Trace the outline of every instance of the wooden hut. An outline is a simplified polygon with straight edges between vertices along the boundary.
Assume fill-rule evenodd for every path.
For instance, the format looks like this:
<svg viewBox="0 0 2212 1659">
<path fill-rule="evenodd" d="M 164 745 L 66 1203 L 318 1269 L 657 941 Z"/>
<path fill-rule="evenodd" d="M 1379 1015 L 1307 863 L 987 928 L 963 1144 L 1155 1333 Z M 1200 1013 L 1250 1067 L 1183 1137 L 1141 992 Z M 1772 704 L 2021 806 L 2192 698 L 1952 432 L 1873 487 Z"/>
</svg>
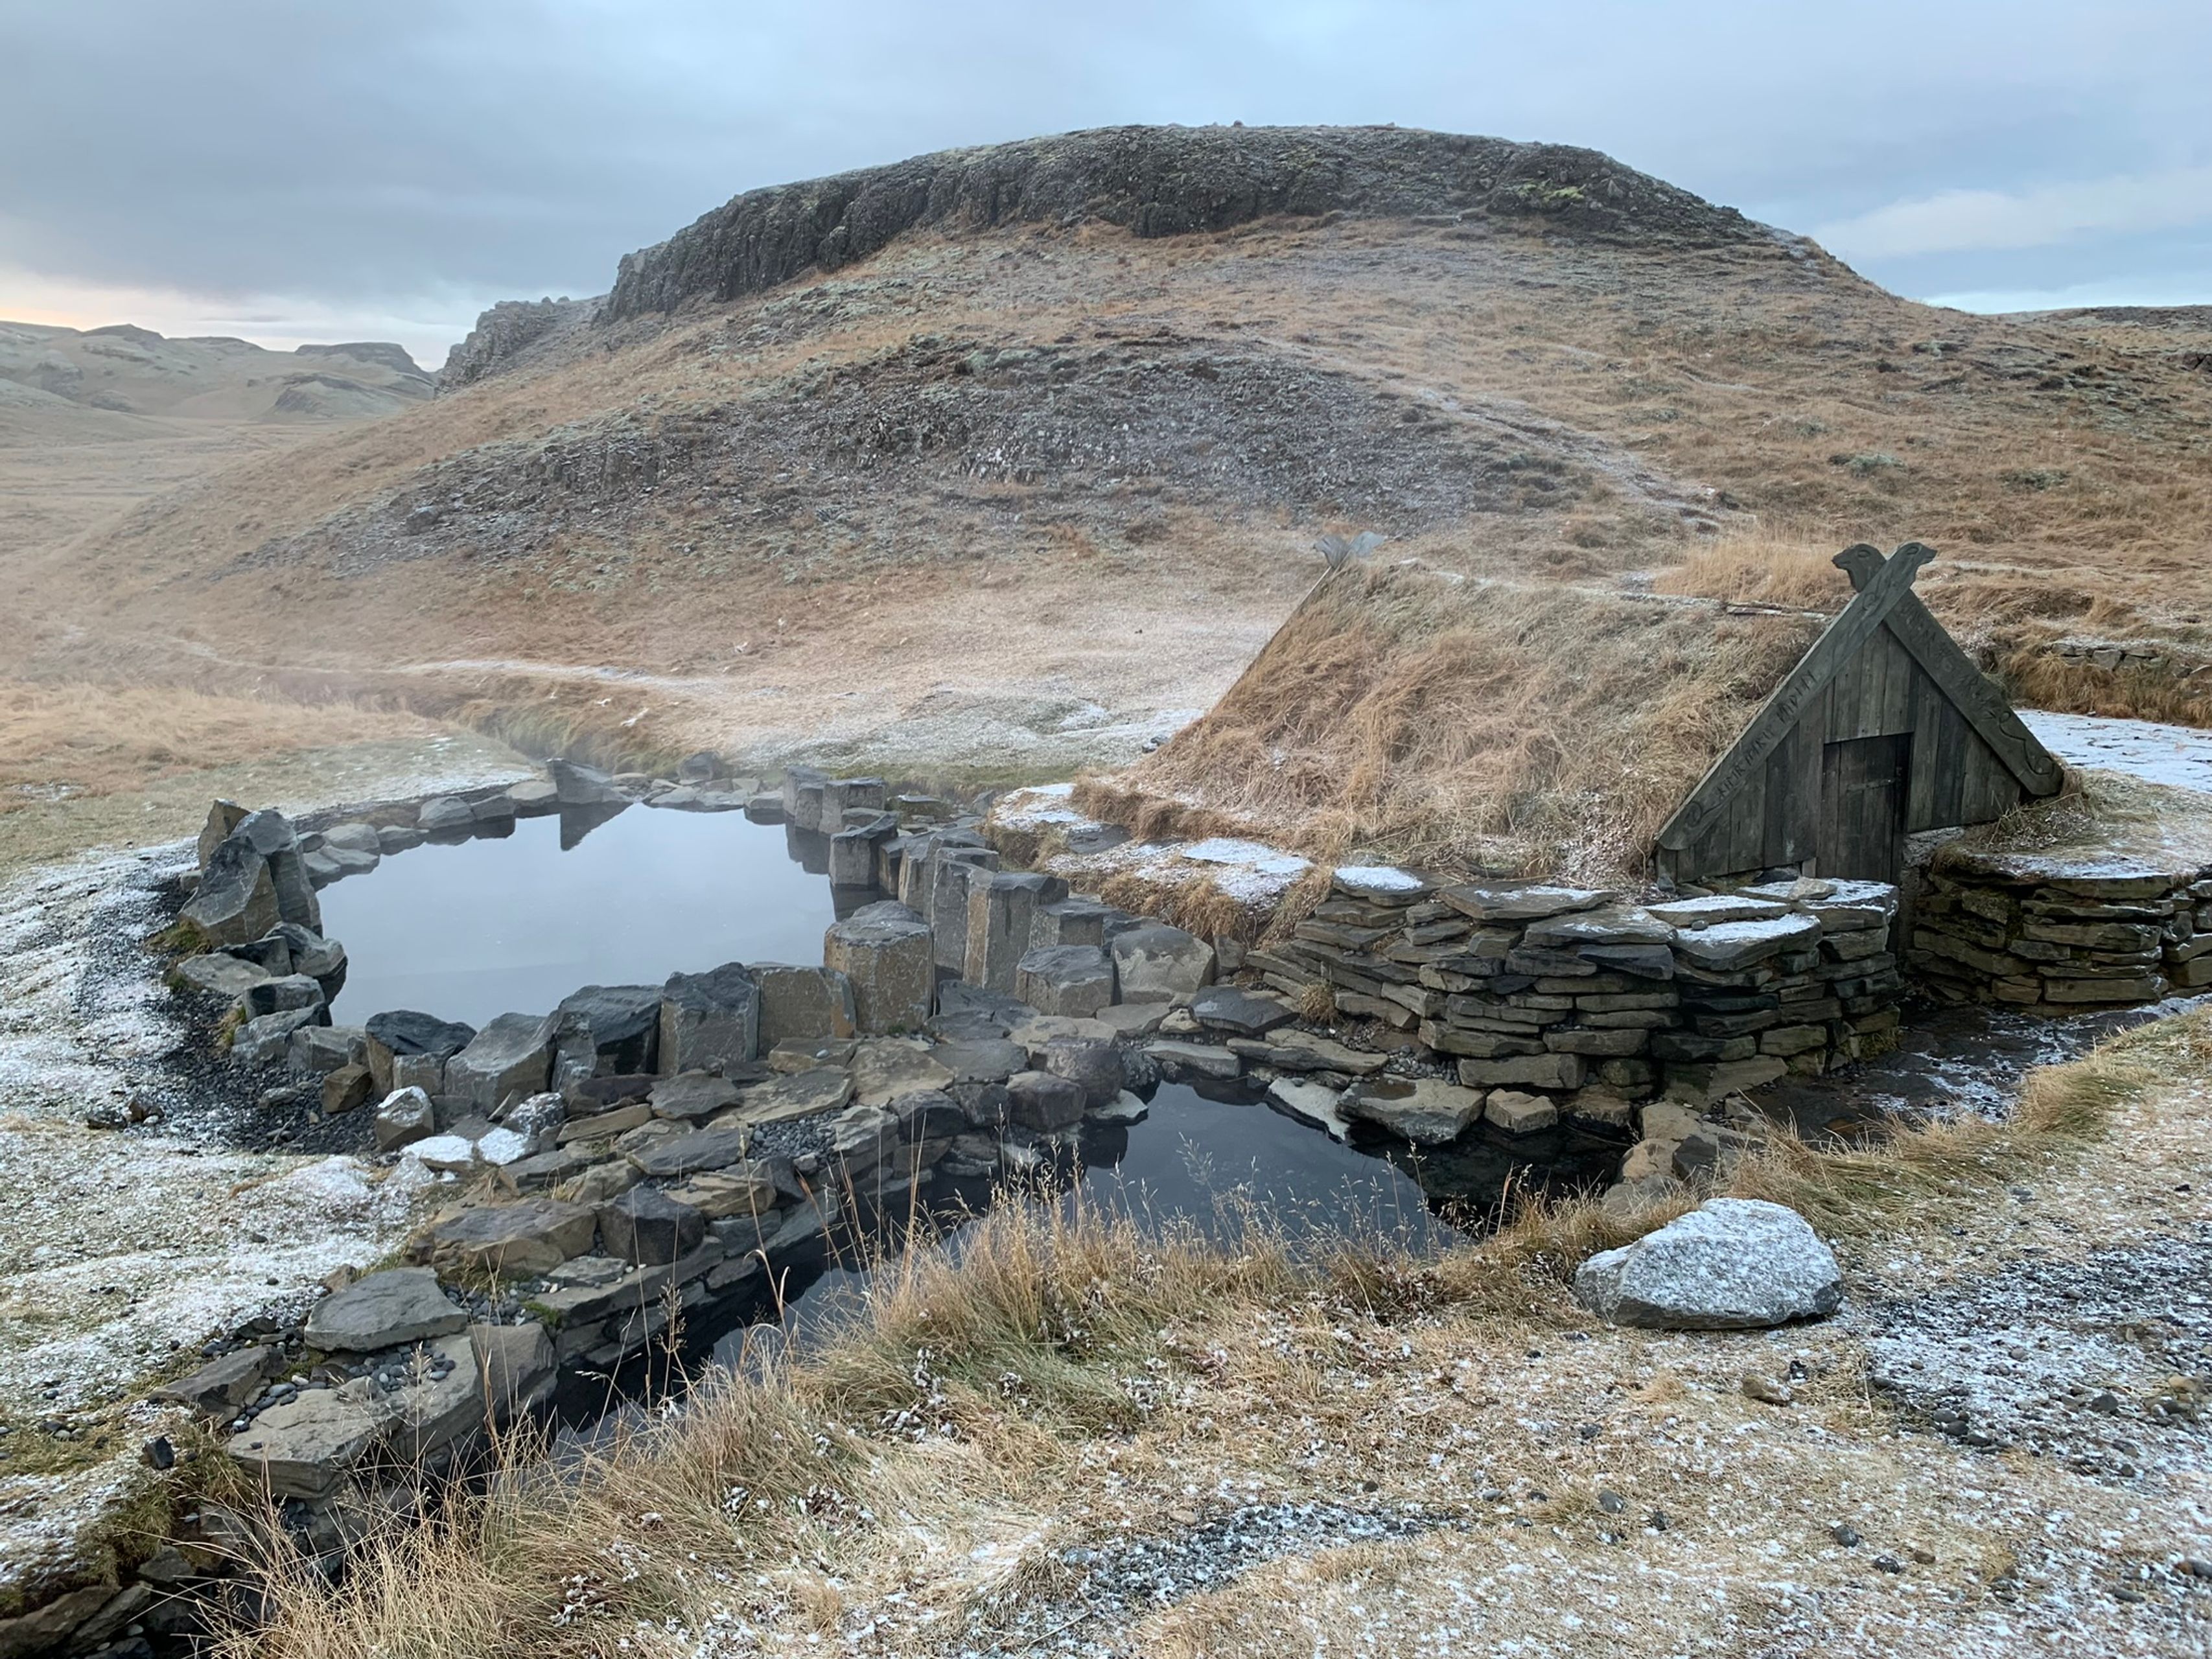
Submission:
<svg viewBox="0 0 2212 1659">
<path fill-rule="evenodd" d="M 2059 789 L 2063 770 L 1911 590 L 1916 574 L 1934 553 L 1912 541 L 1887 558 L 1863 543 L 1836 556 L 1856 592 L 1658 833 L 1657 872 L 1678 883 L 1706 883 L 1760 871 L 1790 868 L 1826 877 L 1898 882 L 1909 833 L 1991 822 L 2027 799 L 2051 795 Z"/>
</svg>

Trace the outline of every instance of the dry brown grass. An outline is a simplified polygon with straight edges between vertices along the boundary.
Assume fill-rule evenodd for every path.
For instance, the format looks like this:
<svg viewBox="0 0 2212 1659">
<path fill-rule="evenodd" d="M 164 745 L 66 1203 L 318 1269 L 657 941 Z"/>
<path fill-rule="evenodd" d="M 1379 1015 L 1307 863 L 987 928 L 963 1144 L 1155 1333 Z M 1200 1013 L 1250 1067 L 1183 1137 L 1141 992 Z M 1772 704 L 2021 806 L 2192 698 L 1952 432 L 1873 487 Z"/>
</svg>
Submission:
<svg viewBox="0 0 2212 1659">
<path fill-rule="evenodd" d="M 395 1659 L 684 1651 L 716 1607 L 801 1642 L 902 1609 L 862 1650 L 893 1654 L 945 1651 L 1016 1601 L 1049 1599 L 1065 1588 L 1060 1547 L 1121 1523 L 1151 1532 L 1181 1522 L 1187 1493 L 1249 1467 L 1285 1493 L 1370 1474 L 1390 1493 L 1417 1488 L 1428 1436 L 1452 1416 L 1435 1401 L 1377 1420 L 1389 1394 L 1453 1377 L 1462 1404 L 1492 1406 L 1522 1351 L 1586 1325 L 1564 1290 L 1577 1264 L 1679 1213 L 1686 1199 L 1624 1218 L 1588 1203 L 1524 1205 L 1491 1237 L 1424 1261 L 1373 1238 L 1301 1258 L 1262 1226 L 1231 1246 L 1097 1212 L 1010 1201 L 966 1230 L 957 1249 L 920 1248 L 878 1273 L 852 1315 L 794 1360 L 702 1386 L 670 1418 L 637 1418 L 556 1476 L 518 1443 L 515 1468 L 481 1496 L 443 1493 L 433 1527 L 401 1521 L 372 1529 L 357 1565 L 337 1590 L 278 1546 L 268 1626 L 229 1643 L 238 1659 Z M 2055 1180 L 2124 1111 L 2160 1091 L 2212 1077 L 2212 1018 L 2200 1013 L 2127 1033 L 2083 1060 L 2034 1074 L 2014 1121 L 1908 1128 L 1884 1146 L 1849 1151 L 1786 1143 L 1742 1167 L 1731 1190 L 1795 1204 L 1831 1237 L 1942 1239 L 2024 1170 Z M 1708 1420 L 1713 1385 L 1652 1366 L 1647 1334 L 1598 1328 L 1573 1363 L 1601 1395 L 1674 1422 Z M 1896 1441 L 1843 1351 L 1802 1391 L 1843 1449 Z M 1729 1494 L 1670 1485 L 1647 1452 L 1607 1479 L 1660 1490 L 1676 1528 L 1697 1528 L 1783 1474 L 1756 1460 L 1735 1468 Z M 1595 1547 L 1609 1523 L 1584 1485 L 1543 1480 L 1542 1524 Z M 1539 1474 L 1547 1455 L 1537 1437 L 1489 1435 L 1485 1455 Z M 1190 1601 L 1168 1651 L 1205 1651 L 1209 1602 Z M 1313 1571 L 1356 1579 L 1376 1562 L 1358 1549 L 1316 1557 Z M 1329 1457 L 1249 1462 L 1276 1439 L 1294 1455 L 1317 1430 L 1332 1438 Z M 1725 1339 L 1711 1339 L 1727 1398 L 1735 1394 Z"/>
<path fill-rule="evenodd" d="M 1848 577 L 1832 562 L 1835 550 L 1818 535 L 1793 536 L 1762 527 L 1737 528 L 1692 550 L 1680 562 L 1661 570 L 1653 586 L 1659 592 L 1831 612 L 1839 610 L 1852 596 Z"/>
<path fill-rule="evenodd" d="M 1818 620 L 1794 613 L 1726 614 L 1714 605 L 1466 580 L 1413 565 L 1349 568 L 1322 581 L 1209 714 L 1121 777 L 1078 786 L 1083 810 L 1130 823 L 1140 833 L 1187 833 L 1190 820 L 1273 839 L 1332 864 L 1358 850 L 1437 869 L 1553 872 L 1596 881 L 1638 872 L 1653 835 L 1815 635 Z"/>
<path fill-rule="evenodd" d="M 184 772 L 265 759 L 299 750 L 434 735 L 439 727 L 417 716 L 339 703 L 309 704 L 167 689 L 84 684 L 51 684 L 0 681 L 0 813 L 60 794 L 102 795 L 143 788 L 151 782 Z"/>
</svg>

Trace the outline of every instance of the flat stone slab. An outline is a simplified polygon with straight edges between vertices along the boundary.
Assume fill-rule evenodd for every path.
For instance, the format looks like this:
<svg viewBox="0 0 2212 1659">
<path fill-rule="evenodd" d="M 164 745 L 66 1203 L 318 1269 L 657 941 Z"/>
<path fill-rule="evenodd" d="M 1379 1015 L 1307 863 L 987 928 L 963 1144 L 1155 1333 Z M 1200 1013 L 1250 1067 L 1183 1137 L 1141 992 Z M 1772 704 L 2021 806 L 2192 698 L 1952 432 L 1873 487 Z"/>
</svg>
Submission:
<svg viewBox="0 0 2212 1659">
<path fill-rule="evenodd" d="M 1284 1072 L 1334 1072 L 1355 1078 L 1379 1072 L 1388 1064 L 1389 1055 L 1353 1049 L 1334 1040 L 1300 1031 L 1279 1030 L 1262 1039 L 1231 1039 L 1229 1047 L 1249 1061 Z"/>
<path fill-rule="evenodd" d="M 426 1268 L 395 1268 L 375 1273 L 318 1302 L 307 1315 L 302 1334 L 308 1346 L 320 1349 L 364 1352 L 451 1334 L 465 1326 L 467 1316 L 444 1296 L 435 1273 Z"/>
<path fill-rule="evenodd" d="M 262 1345 L 232 1350 L 189 1374 L 155 1389 L 153 1398 L 186 1405 L 204 1417 L 216 1421 L 226 1420 L 258 1393 L 263 1383 L 281 1367 L 281 1355 L 273 1346 Z"/>
<path fill-rule="evenodd" d="M 377 1449 L 392 1419 L 386 1412 L 366 1402 L 343 1397 L 335 1389 L 309 1391 L 262 1412 L 247 1428 L 230 1437 L 225 1449 L 256 1484 L 264 1484 L 273 1497 L 315 1499 L 334 1492 L 352 1469 Z"/>
<path fill-rule="evenodd" d="M 1750 896 L 1743 894 L 1723 893 L 1656 903 L 1645 907 L 1651 915 L 1679 929 L 1701 929 L 1723 922 L 1767 921 L 1788 915 L 1793 907 L 1790 901 Z"/>
<path fill-rule="evenodd" d="M 1333 1139 L 1342 1141 L 1349 1138 L 1350 1124 L 1339 1106 L 1339 1091 L 1323 1085 L 1302 1078 L 1278 1078 L 1268 1086 L 1267 1097 L 1296 1119 L 1324 1129 Z"/>
<path fill-rule="evenodd" d="M 1580 889 L 1539 884 L 1471 884 L 1442 890 L 1437 896 L 1453 908 L 1478 921 L 1534 921 L 1576 911 L 1589 910 L 1620 899 L 1618 891 Z"/>
<path fill-rule="evenodd" d="M 651 1089 L 649 1103 L 655 1117 L 689 1122 L 701 1122 L 738 1104 L 744 1097 L 741 1089 L 726 1079 L 702 1072 L 692 1072 L 659 1080 Z"/>
<path fill-rule="evenodd" d="M 757 1125 L 781 1121 L 842 1108 L 853 1098 L 854 1080 L 844 1070 L 819 1067 L 773 1079 L 747 1091 L 740 1109 L 744 1123 Z"/>
<path fill-rule="evenodd" d="M 1820 923 L 1810 915 L 1795 913 L 1767 920 L 1723 922 L 1696 931 L 1678 931 L 1673 949 L 1680 956 L 1705 968 L 1723 971 L 1749 966 L 1789 950 L 1809 948 L 1822 933 Z"/>
<path fill-rule="evenodd" d="M 1159 1039 L 1146 1042 L 1144 1051 L 1170 1075 L 1191 1075 L 1222 1080 L 1235 1079 L 1243 1074 L 1243 1060 L 1228 1048 L 1171 1039 Z"/>
<path fill-rule="evenodd" d="M 1480 1115 L 1485 1098 L 1483 1091 L 1431 1079 L 1374 1081 L 1359 1085 L 1341 1109 L 1347 1116 L 1370 1122 L 1418 1145 L 1443 1145 L 1455 1139 Z"/>
<path fill-rule="evenodd" d="M 218 951 L 187 957 L 175 966 L 175 976 L 195 988 L 232 1000 L 242 1000 L 251 988 L 275 976 L 258 964 L 225 952 Z"/>
<path fill-rule="evenodd" d="M 509 1277 L 537 1275 L 591 1248 L 593 1232 L 592 1213 L 581 1206 L 547 1197 L 505 1205 L 471 1206 L 438 1225 L 431 1235 L 438 1257 Z"/>
<path fill-rule="evenodd" d="M 747 1150 L 747 1133 L 742 1127 L 698 1130 L 678 1135 L 630 1155 L 632 1160 L 647 1177 L 666 1179 L 720 1169 L 742 1160 Z"/>
<path fill-rule="evenodd" d="M 951 1073 L 953 1083 L 999 1083 L 1030 1065 L 1028 1052 L 1022 1045 L 1010 1041 L 985 1039 L 939 1044 L 931 1051 L 932 1057 Z"/>
<path fill-rule="evenodd" d="M 896 1039 L 860 1042 L 856 1047 L 849 1069 L 854 1098 L 864 1104 L 880 1105 L 908 1093 L 944 1089 L 954 1081 L 953 1073 L 925 1048 Z"/>
<path fill-rule="evenodd" d="M 1585 945 L 1664 945 L 1673 942 L 1674 927 L 1641 907 L 1614 904 L 1551 916 L 1530 923 L 1523 936 L 1524 945 L 1542 948 L 1572 950 Z"/>
<path fill-rule="evenodd" d="M 1577 1297 L 1599 1316 L 1616 1324 L 1660 1329 L 1727 1329 L 1765 1328 L 1833 1313 L 1842 1299 L 1841 1273 L 1833 1254 L 1796 1212 L 1761 1200 L 1714 1199 L 1630 1245 L 1590 1257 L 1576 1273 Z"/>
<path fill-rule="evenodd" d="M 1353 866 L 1335 867 L 1332 872 L 1333 884 L 1348 893 L 1364 897 L 1410 902 L 1431 890 L 1431 883 L 1416 872 L 1392 866 Z"/>
<path fill-rule="evenodd" d="M 1200 992 L 1190 1000 L 1189 1012 L 1201 1024 L 1231 1030 L 1243 1037 L 1257 1037 L 1295 1018 L 1294 1012 L 1279 1000 L 1232 986 L 1213 986 Z"/>
</svg>

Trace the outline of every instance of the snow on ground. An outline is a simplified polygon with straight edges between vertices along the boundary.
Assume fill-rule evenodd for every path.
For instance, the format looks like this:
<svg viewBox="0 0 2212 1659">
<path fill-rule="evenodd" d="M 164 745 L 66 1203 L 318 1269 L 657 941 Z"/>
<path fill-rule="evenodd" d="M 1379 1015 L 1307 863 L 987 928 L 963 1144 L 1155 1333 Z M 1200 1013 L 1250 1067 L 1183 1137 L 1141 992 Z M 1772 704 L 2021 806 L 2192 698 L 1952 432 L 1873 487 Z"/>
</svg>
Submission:
<svg viewBox="0 0 2212 1659">
<path fill-rule="evenodd" d="M 2147 721 L 2021 709 L 2021 719 L 2057 758 L 2075 767 L 2120 771 L 2149 782 L 2212 793 L 2212 731 Z"/>
</svg>

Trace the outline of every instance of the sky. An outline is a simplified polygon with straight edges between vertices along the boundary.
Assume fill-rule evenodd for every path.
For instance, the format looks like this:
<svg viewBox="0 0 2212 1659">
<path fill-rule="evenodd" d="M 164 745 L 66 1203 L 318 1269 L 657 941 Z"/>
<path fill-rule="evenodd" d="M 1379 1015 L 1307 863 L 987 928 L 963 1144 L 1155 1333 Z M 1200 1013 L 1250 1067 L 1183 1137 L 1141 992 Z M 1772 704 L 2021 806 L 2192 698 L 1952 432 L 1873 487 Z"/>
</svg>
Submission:
<svg viewBox="0 0 2212 1659">
<path fill-rule="evenodd" d="M 1589 146 L 1765 221 L 1810 234 L 1865 275 L 1907 296 L 1989 311 L 2077 304 L 2212 302 L 2212 8 L 2208 0 L 1610 3 L 1444 3 L 1440 0 L 1119 0 L 1111 4 L 829 0 L 769 6 L 722 0 L 0 0 L 0 318 L 87 326 L 125 320 L 173 334 L 231 333 L 282 348 L 306 340 L 398 339 L 430 368 L 495 300 L 605 292 L 621 253 L 658 240 L 738 191 L 948 147 L 1126 122 L 1397 124 Z"/>
</svg>

